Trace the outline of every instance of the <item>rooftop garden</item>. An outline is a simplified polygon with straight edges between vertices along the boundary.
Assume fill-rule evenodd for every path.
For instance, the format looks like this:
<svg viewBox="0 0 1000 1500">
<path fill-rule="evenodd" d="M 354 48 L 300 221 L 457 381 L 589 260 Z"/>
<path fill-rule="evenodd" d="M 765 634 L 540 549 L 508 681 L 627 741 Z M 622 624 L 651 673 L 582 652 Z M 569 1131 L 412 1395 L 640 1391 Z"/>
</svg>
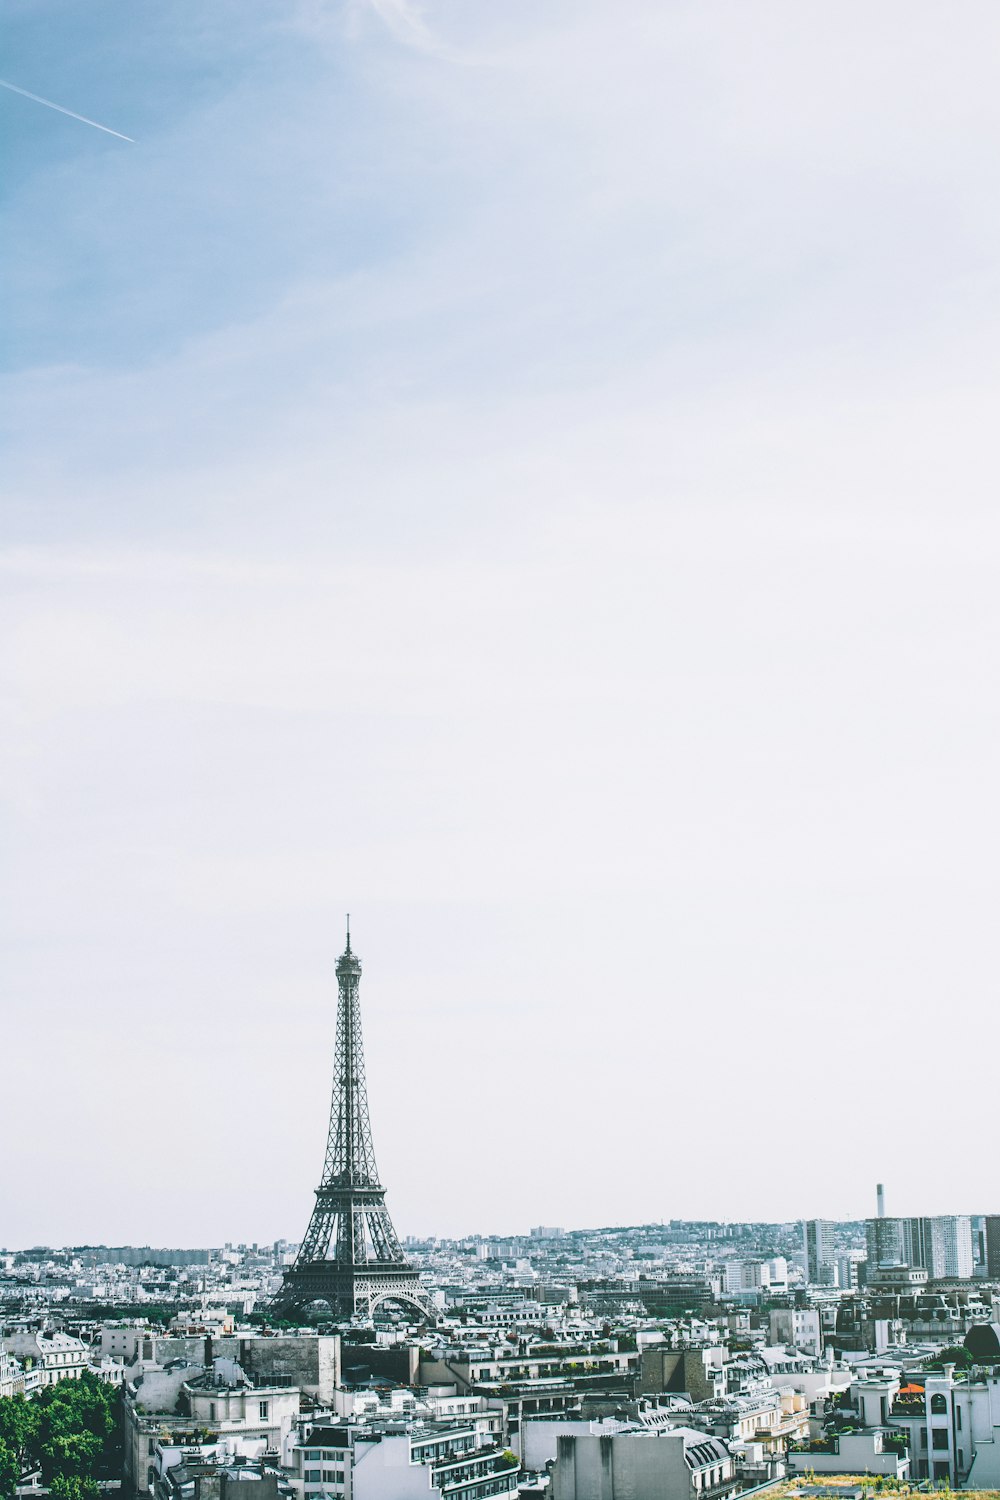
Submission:
<svg viewBox="0 0 1000 1500">
<path fill-rule="evenodd" d="M 913 1482 L 880 1475 L 808 1474 L 782 1480 L 757 1492 L 768 1500 L 793 1500 L 800 1495 L 809 1500 L 803 1493 L 814 1484 L 825 1489 L 861 1490 L 865 1500 L 874 1500 L 880 1496 L 902 1496 L 944 1492 L 938 1490 L 928 1481 Z M 960 1495 L 967 1500 L 998 1500 L 1000 1491 L 988 1490 L 961 1490 Z"/>
</svg>

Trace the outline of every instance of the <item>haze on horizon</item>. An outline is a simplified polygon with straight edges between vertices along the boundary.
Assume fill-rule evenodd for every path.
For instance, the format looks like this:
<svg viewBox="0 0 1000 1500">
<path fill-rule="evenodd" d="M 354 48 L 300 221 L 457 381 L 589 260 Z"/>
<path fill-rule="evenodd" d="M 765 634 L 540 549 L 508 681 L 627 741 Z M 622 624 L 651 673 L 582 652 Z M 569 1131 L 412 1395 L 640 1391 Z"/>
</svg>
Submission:
<svg viewBox="0 0 1000 1500">
<path fill-rule="evenodd" d="M 884 1180 L 892 1213 L 993 1212 L 994 1003 L 1000 833 L 996 456 L 1000 100 L 994 79 L 1000 15 L 988 4 L 636 1 L 460 4 L 455 0 L 173 0 L 158 8 L 14 0 L 7 20 L 6 78 L 135 138 L 130 146 L 4 91 L 4 497 L 0 503 L 0 935 L 3 975 L 0 1243 L 210 1244 L 301 1236 L 323 1159 L 344 911 L 365 967 L 361 991 L 376 1155 L 400 1235 L 694 1219 L 860 1218 Z"/>
</svg>

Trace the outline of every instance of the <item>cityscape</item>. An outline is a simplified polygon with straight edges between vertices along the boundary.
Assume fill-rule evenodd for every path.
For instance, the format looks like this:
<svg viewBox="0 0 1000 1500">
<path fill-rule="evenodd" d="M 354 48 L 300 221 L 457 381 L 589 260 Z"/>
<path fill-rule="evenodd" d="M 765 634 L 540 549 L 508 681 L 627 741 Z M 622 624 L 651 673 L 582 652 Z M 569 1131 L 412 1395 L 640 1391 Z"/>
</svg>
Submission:
<svg viewBox="0 0 1000 1500">
<path fill-rule="evenodd" d="M 883 1183 L 875 1185 L 872 1217 L 847 1223 L 818 1218 L 786 1223 L 685 1222 L 579 1228 L 538 1225 L 505 1236 L 397 1237 L 376 1165 L 367 1092 L 360 995 L 362 968 L 349 928 L 339 961 L 333 1103 L 317 1200 L 301 1241 L 176 1248 L 141 1246 L 28 1247 L 0 1252 L 0 1476 L 9 1494 L 85 1500 L 107 1489 L 145 1500 L 405 1500 L 426 1495 L 468 1500 L 515 1496 L 570 1500 L 714 1500 L 737 1494 L 854 1496 L 929 1487 L 1000 1492 L 1000 1213 L 891 1217 Z"/>
<path fill-rule="evenodd" d="M 0 1500 L 1000 1500 L 1000 1163 L 995 1126 L 1000 814 L 1000 3 L 984 0 L 6 0 L 0 89 Z"/>
</svg>

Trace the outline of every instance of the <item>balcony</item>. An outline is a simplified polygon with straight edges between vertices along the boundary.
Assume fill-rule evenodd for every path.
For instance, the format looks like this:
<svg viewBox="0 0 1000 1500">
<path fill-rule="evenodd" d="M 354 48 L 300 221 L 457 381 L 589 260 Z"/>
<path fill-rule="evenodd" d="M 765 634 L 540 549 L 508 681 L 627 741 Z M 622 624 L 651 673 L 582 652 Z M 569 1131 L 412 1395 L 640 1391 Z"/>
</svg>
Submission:
<svg viewBox="0 0 1000 1500">
<path fill-rule="evenodd" d="M 890 1408 L 890 1417 L 894 1420 L 924 1420 L 926 1412 L 924 1397 L 905 1398 L 894 1402 Z"/>
<path fill-rule="evenodd" d="M 740 1487 L 740 1480 L 734 1475 L 711 1486 L 702 1488 L 697 1491 L 697 1500 L 722 1500 L 726 1496 L 731 1494 Z"/>
</svg>

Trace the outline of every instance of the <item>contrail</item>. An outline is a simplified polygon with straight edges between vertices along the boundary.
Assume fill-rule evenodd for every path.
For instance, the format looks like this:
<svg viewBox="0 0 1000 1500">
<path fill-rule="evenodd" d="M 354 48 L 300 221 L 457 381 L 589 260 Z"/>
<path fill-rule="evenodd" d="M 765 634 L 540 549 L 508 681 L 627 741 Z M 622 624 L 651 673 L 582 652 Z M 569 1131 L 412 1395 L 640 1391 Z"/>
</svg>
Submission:
<svg viewBox="0 0 1000 1500">
<path fill-rule="evenodd" d="M 4 80 L 0 80 L 0 86 L 79 121 L 118 138 L 131 143 L 135 143 L 134 139 L 70 110 L 51 101 Z"/>
</svg>

